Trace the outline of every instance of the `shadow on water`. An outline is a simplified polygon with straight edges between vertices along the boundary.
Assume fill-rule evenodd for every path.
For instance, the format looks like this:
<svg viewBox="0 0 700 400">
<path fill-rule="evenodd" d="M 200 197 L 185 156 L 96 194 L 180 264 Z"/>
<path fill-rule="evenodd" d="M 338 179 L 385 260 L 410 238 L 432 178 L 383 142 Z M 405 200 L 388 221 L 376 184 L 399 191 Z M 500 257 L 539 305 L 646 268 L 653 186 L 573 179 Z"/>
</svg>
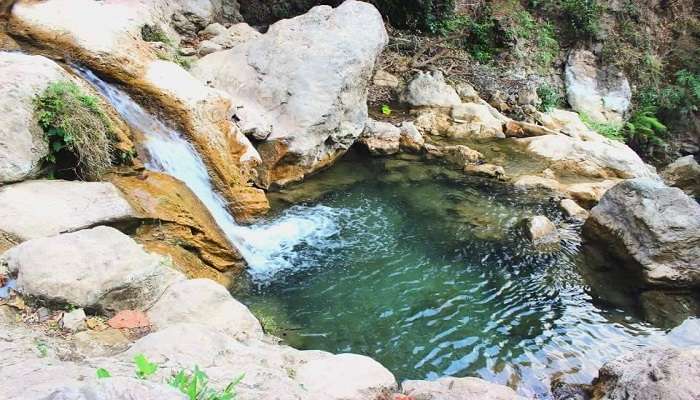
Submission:
<svg viewBox="0 0 700 400">
<path fill-rule="evenodd" d="M 544 195 L 523 195 L 497 182 L 455 174 L 448 170 L 408 160 L 370 160 L 352 155 L 330 170 L 298 186 L 271 196 L 280 208 L 272 221 L 322 205 L 334 228 L 310 241 L 305 241 L 290 249 L 288 265 L 262 277 L 254 274 L 234 293 L 270 326 L 265 327 L 296 348 L 361 353 L 377 359 L 400 379 L 475 376 L 516 387 L 522 395 L 549 398 L 549 380 L 554 375 L 575 383 L 590 382 L 603 362 L 640 345 L 670 342 L 667 332 L 641 320 L 635 303 L 621 306 L 591 291 L 585 273 L 578 232 L 581 226 L 565 221 L 555 202 Z M 522 236 L 519 223 L 523 218 L 539 214 L 547 215 L 561 230 L 564 242 L 560 251 L 544 254 L 536 252 Z M 301 200 L 307 203 L 284 209 L 284 202 Z"/>
</svg>

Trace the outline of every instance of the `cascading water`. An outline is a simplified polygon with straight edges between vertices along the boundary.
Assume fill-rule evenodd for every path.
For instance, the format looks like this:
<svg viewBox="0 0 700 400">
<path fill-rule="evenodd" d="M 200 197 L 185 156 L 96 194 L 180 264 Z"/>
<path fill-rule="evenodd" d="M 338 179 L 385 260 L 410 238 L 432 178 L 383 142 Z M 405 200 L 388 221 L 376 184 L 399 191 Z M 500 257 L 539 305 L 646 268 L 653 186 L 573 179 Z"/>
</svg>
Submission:
<svg viewBox="0 0 700 400">
<path fill-rule="evenodd" d="M 145 140 L 143 144 L 148 153 L 146 167 L 151 170 L 168 173 L 184 182 L 205 205 L 219 226 L 247 261 L 249 274 L 258 282 L 264 282 L 279 271 L 294 268 L 290 258 L 295 247 L 301 244 L 313 244 L 324 238 L 334 234 L 337 230 L 334 223 L 336 214 L 343 211 L 319 205 L 314 207 L 292 207 L 272 222 L 265 222 L 246 227 L 238 225 L 226 208 L 225 200 L 215 191 L 202 158 L 188 141 L 184 139 L 180 133 L 170 128 L 142 108 L 127 94 L 102 80 L 91 71 L 81 67 L 73 68 L 108 100 L 131 127 L 143 133 Z"/>
</svg>

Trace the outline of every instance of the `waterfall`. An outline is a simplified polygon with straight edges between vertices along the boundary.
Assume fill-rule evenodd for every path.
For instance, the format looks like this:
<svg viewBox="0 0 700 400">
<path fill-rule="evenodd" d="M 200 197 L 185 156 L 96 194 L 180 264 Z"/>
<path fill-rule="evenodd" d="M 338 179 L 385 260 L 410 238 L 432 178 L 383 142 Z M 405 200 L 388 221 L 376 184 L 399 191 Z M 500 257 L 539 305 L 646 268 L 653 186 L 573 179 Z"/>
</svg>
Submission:
<svg viewBox="0 0 700 400">
<path fill-rule="evenodd" d="M 104 96 L 131 127 L 143 133 L 145 139 L 143 145 L 148 153 L 145 165 L 150 170 L 166 173 L 184 182 L 202 202 L 230 241 L 241 253 L 248 264 L 248 271 L 254 280 L 261 284 L 268 281 L 280 271 L 299 268 L 303 262 L 295 258 L 295 248 L 300 245 L 320 246 L 327 237 L 337 234 L 336 219 L 339 210 L 319 205 L 311 207 L 297 206 L 290 208 L 273 221 L 266 221 L 250 226 L 239 226 L 227 210 L 225 200 L 215 191 L 202 158 L 195 149 L 179 132 L 170 128 L 140 106 L 125 92 L 103 81 L 87 68 L 74 66 L 75 71 Z"/>
</svg>

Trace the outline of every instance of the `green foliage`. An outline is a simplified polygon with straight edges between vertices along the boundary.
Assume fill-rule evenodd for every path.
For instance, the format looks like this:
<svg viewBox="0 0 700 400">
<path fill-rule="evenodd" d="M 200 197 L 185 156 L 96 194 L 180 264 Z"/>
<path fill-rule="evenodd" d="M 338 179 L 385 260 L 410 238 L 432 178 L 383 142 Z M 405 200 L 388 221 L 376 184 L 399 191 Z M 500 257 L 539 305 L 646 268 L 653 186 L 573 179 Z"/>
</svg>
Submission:
<svg viewBox="0 0 700 400">
<path fill-rule="evenodd" d="M 700 104 L 700 75 L 691 72 L 687 70 L 680 70 L 675 75 L 675 82 L 669 85 L 660 92 L 657 101 L 658 105 L 663 108 L 670 110 L 675 110 L 686 116 L 697 111 Z"/>
<path fill-rule="evenodd" d="M 141 35 L 143 40 L 149 42 L 160 42 L 167 45 L 171 46 L 172 42 L 171 40 L 159 25 L 154 25 L 146 24 L 141 27 Z"/>
<path fill-rule="evenodd" d="M 599 4 L 597 0 L 531 0 L 530 2 L 532 7 L 541 9 L 547 13 L 553 15 L 558 15 L 566 20 L 566 26 L 573 37 L 577 39 L 589 39 L 594 37 L 600 32 L 600 19 L 603 12 L 603 7 Z"/>
<path fill-rule="evenodd" d="M 473 58 L 482 63 L 490 62 L 503 48 L 501 39 L 501 35 L 498 30 L 497 22 L 486 12 L 484 15 L 476 19 L 465 15 L 456 16 L 442 21 L 435 26 L 435 32 L 443 36 L 447 36 L 460 31 L 465 32 L 465 36 L 462 42 L 463 47 L 471 54 Z"/>
<path fill-rule="evenodd" d="M 392 114 L 392 110 L 390 106 L 386 104 L 385 104 L 381 106 L 381 111 L 383 115 L 389 116 Z"/>
<path fill-rule="evenodd" d="M 157 364 L 151 362 L 142 354 L 137 354 L 133 359 L 136 369 L 136 376 L 140 379 L 146 379 L 157 372 L 158 368 L 159 368 Z"/>
<path fill-rule="evenodd" d="M 647 151 L 653 146 L 664 146 L 665 144 L 662 138 L 668 131 L 667 127 L 661 123 L 656 115 L 657 109 L 651 106 L 647 106 L 635 111 L 624 126 L 624 134 L 629 144 L 636 149 L 647 149 Z"/>
<path fill-rule="evenodd" d="M 561 97 L 555 88 L 547 84 L 543 84 L 537 88 L 537 93 L 541 101 L 539 107 L 540 111 L 546 112 L 551 110 L 561 105 Z"/>
<path fill-rule="evenodd" d="M 50 84 L 45 91 L 34 99 L 35 110 L 39 124 L 43 130 L 49 145 L 49 152 L 44 161 L 54 171 L 61 156 L 70 155 L 76 160 L 69 168 L 75 169 L 78 176 L 89 178 L 99 178 L 112 164 L 112 142 L 114 135 L 110 121 L 100 106 L 97 97 L 84 94 L 75 83 L 68 81 L 59 81 Z"/>
<path fill-rule="evenodd" d="M 620 141 L 624 141 L 624 135 L 622 129 L 623 128 L 621 124 L 599 122 L 594 120 L 590 117 L 583 113 L 579 113 L 580 117 L 584 124 L 601 135 L 614 140 Z"/>
<path fill-rule="evenodd" d="M 437 29 L 441 22 L 451 17 L 454 11 L 454 0 L 372 0 L 372 2 L 388 20 L 393 26 L 400 28 L 417 29 L 432 33 L 436 33 Z"/>
<path fill-rule="evenodd" d="M 169 385 L 177 389 L 182 393 L 188 396 L 189 400 L 232 400 L 236 398 L 236 394 L 235 387 L 240 383 L 245 375 L 241 375 L 230 383 L 224 390 L 220 391 L 208 387 L 208 376 L 196 366 L 191 374 L 184 370 L 182 370 L 170 378 Z"/>
<path fill-rule="evenodd" d="M 96 375 L 98 379 L 108 378 L 112 376 L 111 375 L 107 370 L 103 368 L 100 368 L 96 370 Z"/>
</svg>

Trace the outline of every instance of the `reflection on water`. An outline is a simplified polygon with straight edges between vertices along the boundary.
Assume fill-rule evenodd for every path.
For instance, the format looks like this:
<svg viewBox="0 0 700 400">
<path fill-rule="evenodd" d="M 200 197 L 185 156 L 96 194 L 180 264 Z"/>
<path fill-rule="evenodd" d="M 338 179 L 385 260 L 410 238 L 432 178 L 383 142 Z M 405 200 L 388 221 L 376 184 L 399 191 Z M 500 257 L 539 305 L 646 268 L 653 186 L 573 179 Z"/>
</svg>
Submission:
<svg viewBox="0 0 700 400">
<path fill-rule="evenodd" d="M 290 344 L 298 348 L 360 353 L 374 357 L 402 379 L 453 376 L 477 376 L 516 387 L 524 395 L 548 397 L 550 377 L 560 375 L 570 382 L 590 382 L 603 362 L 639 345 L 669 342 L 668 334 L 637 319 L 634 309 L 617 309 L 591 295 L 580 273 L 578 226 L 566 223 L 554 203 L 545 197 L 527 197 L 485 180 L 466 178 L 457 179 L 447 171 L 408 161 L 398 162 L 345 161 L 338 169 L 363 178 L 353 182 L 341 178 L 340 191 L 329 192 L 339 172 L 332 172 L 276 196 L 281 199 L 318 198 L 307 206 L 297 205 L 282 212 L 271 221 L 313 213 L 321 204 L 323 216 L 333 227 L 289 250 L 285 269 L 270 268 L 263 276 L 253 271 L 248 286 L 235 293 L 258 314 L 274 318 L 280 335 Z M 562 251 L 554 254 L 537 254 L 520 235 L 519 220 L 532 214 L 545 214 L 559 226 L 567 240 Z M 690 342 L 698 339 L 679 333 Z"/>
</svg>

